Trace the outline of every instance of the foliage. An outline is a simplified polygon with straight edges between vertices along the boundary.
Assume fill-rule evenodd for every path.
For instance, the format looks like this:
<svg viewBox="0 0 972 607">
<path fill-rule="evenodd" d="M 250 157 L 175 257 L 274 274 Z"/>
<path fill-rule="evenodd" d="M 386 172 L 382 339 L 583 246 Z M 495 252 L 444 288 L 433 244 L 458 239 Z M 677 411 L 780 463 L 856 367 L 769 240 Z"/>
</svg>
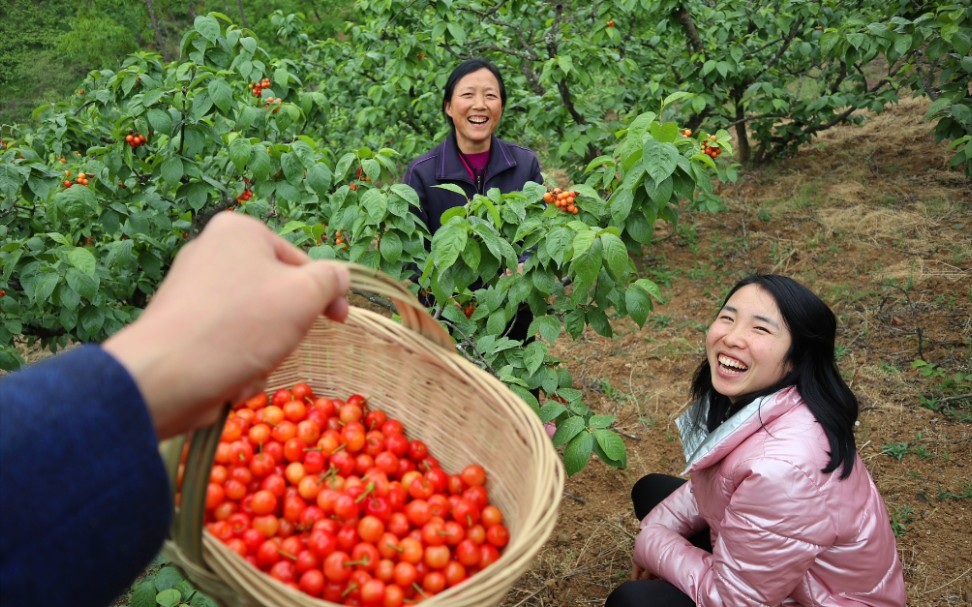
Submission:
<svg viewBox="0 0 972 607">
<path fill-rule="evenodd" d="M 196 15 L 215 10 L 233 11 L 231 15 L 238 22 L 252 29 L 270 51 L 276 53 L 275 30 L 268 17 L 275 11 L 306 14 L 308 32 L 315 37 L 332 37 L 343 27 L 346 18 L 354 16 L 350 8 L 354 0 L 330 0 L 325 8 L 321 3 L 297 0 L 235 1 L 203 0 L 190 3 L 174 0 L 154 0 L 135 2 L 119 0 L 10 0 L 4 2 L 4 18 L 0 20 L 0 123 L 24 121 L 39 103 L 55 101 L 73 92 L 82 78 L 92 69 L 114 68 L 130 53 L 138 49 L 159 53 L 166 59 L 177 58 L 179 37 L 191 26 Z"/>
<path fill-rule="evenodd" d="M 610 427 L 613 419 L 597 415 L 583 404 L 567 370 L 549 354 L 549 346 L 563 331 L 576 338 L 588 325 L 602 335 L 612 335 L 612 323 L 627 316 L 642 326 L 660 292 L 652 281 L 637 276 L 629 253 L 649 243 L 656 218 L 675 222 L 680 201 L 712 200 L 712 182 L 718 167 L 702 147 L 732 151 L 727 132 L 688 138 L 675 123 L 661 120 L 669 104 L 685 100 L 685 94 L 670 95 L 655 112 L 642 113 L 617 133 L 617 145 L 589 165 L 587 183 L 577 185 L 577 216 L 543 204 L 544 184 L 529 184 L 520 192 L 490 191 L 447 213 L 433 237 L 411 212 L 418 195 L 396 179 L 405 159 L 391 147 L 367 147 L 351 137 L 344 149 L 327 144 L 325 116 L 346 100 L 307 86 L 313 63 L 273 58 L 251 34 L 219 13 L 198 18 L 181 40 L 181 60 L 169 64 L 153 53 L 134 53 L 116 70 L 93 70 L 70 101 L 37 108 L 34 123 L 13 128 L 0 154 L 1 291 L 0 362 L 5 369 L 21 364 L 13 341 L 20 337 L 56 349 L 71 341 L 100 341 L 137 317 L 181 245 L 215 213 L 229 210 L 256 216 L 316 258 L 341 258 L 380 269 L 436 296 L 434 315 L 451 330 L 465 356 L 495 374 L 532 405 L 545 421 L 556 420 L 570 473 L 581 470 L 594 452 L 610 465 L 626 465 L 624 443 Z M 541 338 L 526 344 L 504 335 L 509 321 L 520 306 L 529 306 L 535 318 L 529 332 Z"/>
<path fill-rule="evenodd" d="M 532 1 L 415 3 L 407 0 L 361 0 L 357 4 L 364 20 L 346 28 L 346 38 L 318 40 L 293 34 L 303 26 L 296 17 L 279 15 L 274 20 L 285 38 L 297 42 L 292 51 L 306 53 L 317 69 L 309 80 L 327 82 L 341 102 L 333 104 L 324 128 L 329 140 L 364 131 L 371 147 L 395 140 L 401 153 L 411 156 L 445 133 L 438 93 L 450 69 L 462 57 L 484 55 L 499 65 L 512 92 L 502 128 L 525 145 L 546 151 L 548 163 L 565 168 L 577 179 L 586 163 L 613 145 L 614 131 L 651 108 L 653 101 L 679 91 L 694 93 L 668 108 L 666 119 L 675 119 L 693 130 L 733 130 L 742 161 L 765 162 L 794 153 L 816 133 L 841 122 L 863 120 L 865 110 L 880 112 L 908 87 L 937 100 L 930 114 L 940 138 L 950 139 L 957 152 L 954 163 L 972 170 L 969 153 L 970 111 L 968 43 L 972 34 L 972 9 L 947 0 L 921 3 L 867 0 L 850 5 L 836 0 L 740 3 L 732 0 L 610 0 L 546 3 Z"/>
<path fill-rule="evenodd" d="M 194 588 L 178 569 L 160 557 L 157 561 L 156 566 L 150 567 L 142 578 L 133 584 L 126 602 L 122 603 L 126 607 L 216 607 L 217 603 Z"/>
<path fill-rule="evenodd" d="M 928 409 L 941 412 L 951 418 L 968 419 L 972 414 L 972 370 L 960 370 L 953 373 L 938 365 L 924 360 L 919 359 L 912 362 L 911 368 L 918 371 L 919 376 L 927 380 L 930 384 L 927 391 L 920 398 L 921 405 Z"/>
<path fill-rule="evenodd" d="M 840 122 L 862 120 L 866 109 L 878 113 L 907 89 L 930 97 L 934 103 L 927 117 L 935 123 L 936 136 L 954 148 L 953 164 L 972 174 L 972 97 L 966 84 L 972 76 L 972 8 L 955 0 L 895 1 L 864 0 L 850 5 L 835 0 L 740 3 L 729 0 L 605 0 L 549 4 L 529 0 L 417 3 L 406 0 L 340 0 L 322 10 L 317 4 L 293 0 L 241 1 L 231 17 L 249 27 L 273 55 L 308 63 L 307 83 L 327 83 L 329 97 L 335 100 L 326 115 L 324 134 L 340 148 L 353 136 L 371 148 L 392 147 L 411 158 L 445 133 L 438 93 L 449 70 L 461 56 L 484 55 L 501 65 L 512 93 L 503 126 L 518 142 L 546 152 L 548 164 L 567 168 L 578 179 L 585 164 L 613 145 L 613 131 L 650 108 L 653 101 L 680 90 L 695 94 L 669 108 L 670 116 L 694 130 L 734 130 L 740 160 L 763 163 L 795 152 L 820 131 Z M 74 1 L 78 18 L 64 21 L 41 4 L 15 0 L 3 28 L 0 81 L 10 100 L 0 103 L 2 115 L 19 115 L 49 88 L 66 92 L 75 78 L 93 67 L 108 67 L 135 44 L 174 57 L 175 41 L 197 12 L 229 9 L 228 3 L 209 0 L 190 8 L 170 0 L 131 4 L 114 0 Z M 156 22 L 151 21 L 146 6 L 155 6 Z"/>
</svg>

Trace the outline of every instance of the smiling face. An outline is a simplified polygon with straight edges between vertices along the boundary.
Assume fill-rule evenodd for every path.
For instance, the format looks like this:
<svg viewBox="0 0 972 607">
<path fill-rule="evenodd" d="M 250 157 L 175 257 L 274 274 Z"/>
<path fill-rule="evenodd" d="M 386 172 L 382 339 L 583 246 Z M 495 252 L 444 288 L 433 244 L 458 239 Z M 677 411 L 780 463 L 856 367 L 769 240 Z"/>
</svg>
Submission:
<svg viewBox="0 0 972 607">
<path fill-rule="evenodd" d="M 706 338 L 706 354 L 710 368 L 712 385 L 717 392 L 726 396 L 734 403 L 743 397 L 774 385 L 790 370 L 785 358 L 793 340 L 773 297 L 759 286 L 750 284 L 739 289 L 731 296 L 710 326 Z"/>
<path fill-rule="evenodd" d="M 458 81 L 449 100 L 444 105 L 445 112 L 451 119 L 454 125 L 458 146 L 461 151 L 468 154 L 484 152 L 489 149 L 492 134 L 498 125 L 503 111 L 499 82 L 489 69 L 484 68 L 467 74 Z"/>
</svg>

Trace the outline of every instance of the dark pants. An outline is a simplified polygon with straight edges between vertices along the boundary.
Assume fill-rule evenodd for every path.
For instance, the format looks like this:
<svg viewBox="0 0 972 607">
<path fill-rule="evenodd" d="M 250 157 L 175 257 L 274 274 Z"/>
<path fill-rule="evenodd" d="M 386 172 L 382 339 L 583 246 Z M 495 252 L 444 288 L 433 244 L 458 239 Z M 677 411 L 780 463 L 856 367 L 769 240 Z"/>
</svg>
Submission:
<svg viewBox="0 0 972 607">
<path fill-rule="evenodd" d="M 625 582 L 613 591 L 605 600 L 605 607 L 695 607 L 695 602 L 670 583 L 663 580 L 641 580 Z M 683 479 L 663 474 L 649 474 L 634 484 L 631 494 L 635 516 L 640 521 L 655 507 L 679 487 L 687 481 Z M 689 538 L 692 544 L 710 552 L 712 548 L 708 528 Z"/>
</svg>

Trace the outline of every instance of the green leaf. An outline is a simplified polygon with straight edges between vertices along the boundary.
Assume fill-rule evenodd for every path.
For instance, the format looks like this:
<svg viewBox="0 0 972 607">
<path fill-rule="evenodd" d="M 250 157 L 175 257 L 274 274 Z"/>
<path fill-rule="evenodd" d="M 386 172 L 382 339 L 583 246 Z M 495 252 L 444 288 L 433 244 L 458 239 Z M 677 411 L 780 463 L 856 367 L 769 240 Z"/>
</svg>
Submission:
<svg viewBox="0 0 972 607">
<path fill-rule="evenodd" d="M 79 293 L 83 297 L 89 301 L 93 301 L 97 295 L 100 284 L 100 280 L 97 274 L 90 276 L 81 272 L 75 268 L 68 268 L 65 277 L 67 283 L 71 288 Z"/>
<path fill-rule="evenodd" d="M 646 293 L 656 300 L 661 302 L 663 298 L 660 289 L 656 283 L 648 279 L 643 278 L 635 281 L 633 284 L 643 289 Z"/>
<path fill-rule="evenodd" d="M 172 186 L 177 186 L 180 182 L 184 174 L 183 163 L 180 157 L 171 156 L 164 161 L 160 169 L 163 180 Z"/>
<path fill-rule="evenodd" d="M 567 261 L 567 255 L 569 254 L 572 241 L 575 235 L 573 231 L 566 227 L 561 227 L 554 230 L 548 235 L 546 240 L 543 245 L 547 254 L 552 259 L 558 264 L 561 265 Z"/>
<path fill-rule="evenodd" d="M 473 232 L 481 238 L 486 247 L 495 258 L 502 264 L 516 261 L 516 253 L 511 244 L 499 234 L 495 230 L 490 224 L 481 221 L 473 225 Z"/>
<path fill-rule="evenodd" d="M 326 196 L 332 182 L 332 174 L 330 168 L 326 165 L 322 163 L 316 163 L 309 168 L 307 172 L 307 181 L 311 188 L 322 198 Z"/>
<path fill-rule="evenodd" d="M 253 147 L 250 162 L 250 166 L 254 179 L 261 181 L 266 180 L 272 169 L 272 160 L 265 147 L 259 145 Z"/>
<path fill-rule="evenodd" d="M 335 167 L 334 171 L 336 179 L 341 180 L 345 179 L 349 170 L 354 162 L 356 161 L 356 157 L 354 153 L 348 152 L 339 159 Z"/>
<path fill-rule="evenodd" d="M 466 34 L 462 27 L 456 21 L 450 21 L 445 25 L 451 35 L 455 40 L 456 44 L 460 45 L 460 46 L 464 44 L 466 39 Z"/>
<path fill-rule="evenodd" d="M 601 241 L 604 253 L 604 259 L 608 270 L 614 278 L 619 279 L 627 272 L 629 260 L 627 250 L 622 240 L 617 236 L 613 234 L 605 232 L 599 236 Z"/>
<path fill-rule="evenodd" d="M 903 55 L 909 51 L 913 43 L 913 39 L 911 35 L 903 34 L 905 35 L 899 35 L 895 37 L 893 47 L 898 54 Z"/>
<path fill-rule="evenodd" d="M 60 280 L 60 276 L 55 272 L 42 272 L 34 275 L 30 281 L 27 281 L 26 277 L 22 280 L 24 284 L 24 290 L 27 295 L 30 302 L 34 304 L 40 304 L 49 299 Z"/>
<path fill-rule="evenodd" d="M 152 129 L 156 135 L 161 134 L 170 135 L 172 128 L 172 121 L 170 116 L 167 112 L 158 108 L 154 108 L 148 111 L 147 116 L 148 121 Z"/>
<path fill-rule="evenodd" d="M 676 91 L 667 96 L 664 100 L 662 104 L 663 108 L 668 106 L 676 102 L 691 98 L 695 95 L 689 92 L 683 91 Z"/>
<path fill-rule="evenodd" d="M 155 582 L 156 590 L 161 591 L 173 588 L 181 582 L 184 578 L 180 572 L 174 566 L 164 566 L 155 574 Z"/>
<path fill-rule="evenodd" d="M 360 201 L 360 205 L 366 212 L 369 220 L 373 223 L 378 223 L 386 216 L 388 207 L 386 195 L 380 190 L 376 189 L 370 189 L 365 192 Z"/>
<path fill-rule="evenodd" d="M 531 325 L 531 334 L 539 332 L 542 338 L 549 343 L 553 344 L 559 336 L 561 331 L 561 323 L 556 317 L 544 315 L 534 319 Z"/>
<path fill-rule="evenodd" d="M 673 176 L 669 175 L 658 184 L 651 179 L 646 179 L 644 182 L 645 189 L 652 201 L 659 209 L 671 201 L 674 188 L 674 183 Z"/>
<path fill-rule="evenodd" d="M 624 442 L 618 434 L 608 429 L 599 429 L 594 431 L 594 437 L 600 450 L 611 462 L 616 463 L 622 467 L 626 467 L 626 448 Z"/>
<path fill-rule="evenodd" d="M 390 231 L 383 234 L 379 242 L 379 248 L 382 258 L 393 264 L 400 260 L 403 249 L 402 240 L 396 232 Z"/>
<path fill-rule="evenodd" d="M 588 421 L 588 427 L 592 430 L 608 428 L 616 419 L 616 416 L 610 415 L 592 415 Z"/>
<path fill-rule="evenodd" d="M 960 104 L 953 104 L 950 108 L 950 112 L 955 119 L 968 127 L 972 127 L 972 109 L 968 106 Z"/>
<path fill-rule="evenodd" d="M 611 196 L 608 201 L 608 206 L 612 219 L 616 223 L 623 223 L 627 220 L 634 202 L 634 196 L 630 189 L 622 187 L 617 189 Z"/>
<path fill-rule="evenodd" d="M 215 17 L 204 15 L 196 16 L 194 23 L 194 29 L 200 33 L 205 39 L 213 43 L 216 43 L 220 33 L 220 28 L 218 22 Z"/>
<path fill-rule="evenodd" d="M 627 313 L 636 323 L 639 327 L 643 327 L 652 308 L 652 303 L 645 291 L 635 284 L 631 284 L 625 291 L 625 305 Z"/>
<path fill-rule="evenodd" d="M 442 270 L 448 269 L 454 264 L 465 247 L 468 236 L 465 226 L 457 223 L 449 223 L 444 225 L 433 235 L 431 249 L 433 259 L 436 266 Z"/>
<path fill-rule="evenodd" d="M 233 93 L 232 89 L 225 79 L 217 78 L 210 81 L 207 88 L 211 98 L 220 111 L 225 114 L 229 112 L 232 107 L 233 99 Z"/>
<path fill-rule="evenodd" d="M 540 408 L 540 413 L 541 421 L 545 423 L 554 420 L 567 410 L 565 406 L 561 403 L 553 400 L 550 400 Z"/>
<path fill-rule="evenodd" d="M 298 155 L 292 152 L 287 152 L 281 155 L 281 167 L 284 171 L 284 175 L 287 181 L 292 184 L 296 184 L 301 183 L 304 178 L 304 167 Z"/>
<path fill-rule="evenodd" d="M 151 580 L 146 579 L 136 585 L 129 598 L 130 603 L 130 607 L 157 607 L 156 597 L 157 593 L 154 584 Z"/>
<path fill-rule="evenodd" d="M 58 232 L 48 232 L 47 234 L 50 239 L 55 242 L 64 246 L 68 247 L 72 247 L 73 245 L 72 241 L 62 234 Z"/>
<path fill-rule="evenodd" d="M 375 182 L 380 178 L 381 172 L 381 163 L 374 159 L 369 158 L 362 161 L 362 166 L 364 174 L 374 182 Z"/>
<path fill-rule="evenodd" d="M 95 212 L 97 208 L 97 203 L 95 193 L 88 187 L 76 185 L 69 188 L 62 190 L 55 195 L 54 202 L 57 208 L 66 216 L 73 219 L 84 219 Z"/>
<path fill-rule="evenodd" d="M 587 310 L 586 320 L 593 330 L 603 337 L 612 337 L 613 331 L 608 317 L 602 308 L 592 307 Z"/>
<path fill-rule="evenodd" d="M 184 195 L 190 206 L 194 211 L 198 211 L 204 207 L 209 200 L 210 186 L 202 182 L 193 182 L 186 185 L 184 189 Z"/>
<path fill-rule="evenodd" d="M 588 229 L 576 233 L 571 242 L 571 246 L 573 251 L 573 258 L 575 259 L 590 250 L 597 238 L 596 233 L 592 230 Z"/>
<path fill-rule="evenodd" d="M 75 247 L 67 255 L 69 261 L 72 265 L 83 273 L 89 276 L 94 276 L 97 264 L 94 256 L 88 249 L 81 247 Z"/>
<path fill-rule="evenodd" d="M 656 183 L 660 183 L 672 174 L 678 166 L 678 160 L 679 154 L 677 148 L 672 144 L 663 144 L 654 139 L 649 137 L 644 144 L 644 151 L 642 161 L 647 172 L 654 180 Z"/>
<path fill-rule="evenodd" d="M 250 159 L 253 147 L 249 140 L 243 137 L 238 137 L 231 142 L 228 149 L 230 159 L 233 163 L 238 173 L 243 173 Z"/>
<path fill-rule="evenodd" d="M 565 314 L 563 323 L 565 329 L 570 336 L 575 339 L 582 333 L 586 325 L 586 316 L 582 310 L 578 309 L 574 309 Z"/>
<path fill-rule="evenodd" d="M 563 455 L 566 474 L 570 476 L 584 469 L 589 461 L 593 450 L 595 440 L 593 435 L 589 432 L 585 431 L 576 436 L 567 446 Z"/>
<path fill-rule="evenodd" d="M 527 373 L 531 375 L 537 371 L 541 366 L 545 359 L 547 351 L 547 347 L 543 342 L 533 341 L 523 349 L 523 360 Z"/>
<path fill-rule="evenodd" d="M 190 600 L 190 607 L 218 607 L 220 606 L 207 596 L 197 591 L 195 594 L 193 594 Z"/>
<path fill-rule="evenodd" d="M 438 185 L 432 187 L 434 187 L 453 192 L 462 196 L 464 201 L 469 202 L 465 192 L 459 185 L 451 183 L 445 183 Z"/>
<path fill-rule="evenodd" d="M 574 256 L 571 261 L 570 268 L 585 285 L 593 285 L 603 264 L 603 259 L 600 244 L 592 247 L 583 254 Z"/>
<path fill-rule="evenodd" d="M 156 601 L 160 607 L 176 607 L 181 603 L 182 597 L 181 593 L 177 590 L 172 588 L 159 592 L 156 596 Z"/>
<path fill-rule="evenodd" d="M 80 324 L 82 329 L 86 332 L 90 339 L 97 340 L 99 337 L 105 321 L 105 315 L 103 309 L 93 306 L 87 306 L 82 312 L 80 316 Z"/>
<path fill-rule="evenodd" d="M 62 307 L 69 308 L 76 311 L 79 308 L 81 297 L 80 293 L 68 284 L 63 284 L 58 287 L 57 291 Z"/>
<path fill-rule="evenodd" d="M 586 430 L 586 425 L 584 419 L 578 416 L 573 416 L 568 418 L 558 425 L 557 430 L 552 438 L 552 442 L 555 447 L 559 447 L 567 443 Z"/>
<path fill-rule="evenodd" d="M 404 184 L 398 183 L 391 186 L 391 190 L 393 193 L 407 201 L 410 206 L 415 207 L 419 207 L 420 205 L 419 197 L 415 191 L 411 186 Z"/>
</svg>

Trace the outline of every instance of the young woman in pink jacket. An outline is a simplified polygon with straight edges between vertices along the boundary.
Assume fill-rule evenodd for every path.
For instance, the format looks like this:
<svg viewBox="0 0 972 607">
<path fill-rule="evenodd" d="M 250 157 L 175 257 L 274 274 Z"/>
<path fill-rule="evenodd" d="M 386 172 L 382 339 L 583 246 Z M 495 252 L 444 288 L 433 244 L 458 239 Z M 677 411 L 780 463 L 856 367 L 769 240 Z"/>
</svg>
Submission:
<svg viewBox="0 0 972 607">
<path fill-rule="evenodd" d="M 692 385 L 693 407 L 677 421 L 687 458 L 688 480 L 654 473 L 639 480 L 631 490 L 635 513 L 641 523 L 634 547 L 632 580 L 616 588 L 606 600 L 605 607 L 694 606 L 904 606 L 906 598 L 902 570 L 885 505 L 856 450 L 854 432 L 859 403 L 840 375 L 835 358 L 836 318 L 826 304 L 804 286 L 789 278 L 775 275 L 755 275 L 736 283 L 708 330 L 705 343 L 706 357 L 697 370 Z"/>
</svg>

